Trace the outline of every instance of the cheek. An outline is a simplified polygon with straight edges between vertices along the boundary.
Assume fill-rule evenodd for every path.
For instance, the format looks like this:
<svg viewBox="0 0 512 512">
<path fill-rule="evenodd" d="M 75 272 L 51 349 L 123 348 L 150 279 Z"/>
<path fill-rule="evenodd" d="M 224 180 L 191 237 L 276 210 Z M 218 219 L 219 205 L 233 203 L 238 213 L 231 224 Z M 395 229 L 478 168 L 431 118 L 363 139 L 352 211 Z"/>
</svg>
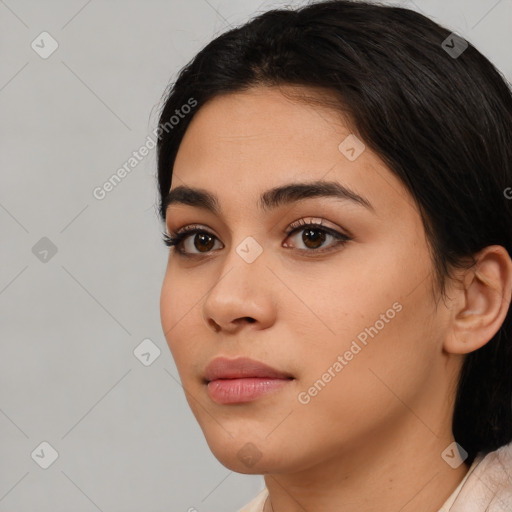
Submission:
<svg viewBox="0 0 512 512">
<path fill-rule="evenodd" d="M 431 300 L 429 293 L 432 267 L 427 247 L 420 241 L 410 226 L 406 236 L 402 236 L 398 233 L 377 240 L 368 247 L 364 244 L 354 245 L 351 251 L 347 251 L 339 265 L 339 271 L 327 271 L 322 279 L 324 286 L 311 300 L 316 300 L 317 310 L 323 312 L 324 322 L 336 333 L 334 339 L 345 340 L 358 337 L 364 343 L 365 339 L 371 339 L 371 333 L 380 338 L 385 338 L 384 334 L 395 330 L 397 335 L 415 324 L 415 318 L 424 318 L 426 311 L 431 311 Z"/>
<path fill-rule="evenodd" d="M 347 429 L 345 433 L 350 437 L 353 433 L 350 424 L 369 432 L 381 422 L 391 421 L 403 413 L 403 402 L 412 405 L 425 387 L 437 354 L 435 323 L 432 319 L 432 304 L 430 298 L 429 283 L 425 283 L 406 297 L 397 289 L 390 295 L 384 286 L 380 297 L 376 289 L 374 299 L 371 303 L 344 301 L 345 312 L 339 316 L 335 329 L 338 336 L 330 338 L 330 342 L 307 349 L 302 359 L 308 361 L 299 387 L 310 396 L 310 403 L 304 407 L 312 409 L 308 412 L 304 411 L 315 425 L 330 425 L 336 429 Z M 358 311 L 357 304 L 365 308 Z"/>
<path fill-rule="evenodd" d="M 178 318 L 177 313 L 177 287 L 173 287 L 172 281 L 166 273 L 162 286 L 160 296 L 160 315 L 163 332 L 168 342 L 172 337 L 172 332 Z"/>
<path fill-rule="evenodd" d="M 299 384 L 298 392 L 302 392 L 301 401 L 294 397 L 300 405 L 296 405 L 297 420 L 314 439 L 323 438 L 337 439 L 349 444 L 363 440 L 380 432 L 387 426 L 397 424 L 410 413 L 404 403 L 416 411 L 416 402 L 428 386 L 430 371 L 435 354 L 429 345 L 425 330 L 419 328 L 415 319 L 418 312 L 415 304 L 407 302 L 385 326 L 372 322 L 369 326 L 357 327 L 352 330 L 353 334 L 340 337 L 339 341 L 321 349 L 317 347 L 302 356 L 308 363 Z M 363 332 L 365 337 L 356 337 Z"/>
<path fill-rule="evenodd" d="M 316 315 L 308 314 L 310 325 L 302 323 L 303 359 L 309 363 L 304 368 L 303 386 L 309 386 L 318 380 L 329 380 L 328 370 L 338 361 L 337 366 L 329 372 L 346 376 L 329 379 L 338 384 L 329 384 L 329 388 L 358 385 L 358 381 L 365 380 L 365 386 L 378 380 L 371 370 L 380 371 L 388 378 L 403 383 L 424 371 L 426 362 L 434 355 L 436 348 L 432 340 L 435 336 L 435 317 L 433 311 L 433 300 L 430 294 L 431 279 L 429 275 L 431 267 L 426 248 L 406 247 L 403 241 L 401 245 L 390 244 L 362 257 L 354 253 L 345 257 L 337 272 L 327 266 L 313 278 L 303 279 L 298 294 Z M 307 290 L 316 285 L 314 294 Z M 339 363 L 338 356 L 344 360 Z"/>
<path fill-rule="evenodd" d="M 197 294 L 193 294 L 190 285 L 185 286 L 183 277 L 178 277 L 174 274 L 167 272 L 163 282 L 160 297 L 160 313 L 162 329 L 176 364 L 179 366 L 183 356 L 188 353 L 182 349 L 187 345 L 187 352 L 191 349 L 194 336 L 191 336 L 193 329 L 190 323 L 192 318 L 197 318 L 197 312 L 195 308 L 199 308 L 198 299 Z"/>
</svg>

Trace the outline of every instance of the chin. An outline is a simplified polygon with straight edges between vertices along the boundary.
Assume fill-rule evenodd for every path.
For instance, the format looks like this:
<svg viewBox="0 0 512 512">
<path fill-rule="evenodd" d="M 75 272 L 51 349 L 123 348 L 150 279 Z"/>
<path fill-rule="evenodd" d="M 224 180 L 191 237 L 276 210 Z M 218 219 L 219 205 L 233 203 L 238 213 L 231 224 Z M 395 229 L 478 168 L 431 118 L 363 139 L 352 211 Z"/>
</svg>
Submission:
<svg viewBox="0 0 512 512">
<path fill-rule="evenodd" d="M 238 434 L 231 432 L 231 435 L 226 431 L 217 425 L 215 432 L 209 431 L 203 429 L 206 441 L 212 453 L 222 465 L 235 472 L 249 474 L 257 474 L 261 472 L 262 466 L 268 464 L 268 452 L 270 448 L 269 443 L 248 431 Z"/>
<path fill-rule="evenodd" d="M 229 469 L 235 472 L 245 474 L 261 474 L 286 472 L 292 470 L 293 466 L 292 462 L 285 451 L 282 443 L 274 444 L 265 439 L 261 439 L 256 435 L 251 435 L 246 432 L 244 435 L 230 437 L 226 432 L 221 438 L 217 436 L 206 436 L 207 443 L 212 453 L 220 463 Z"/>
</svg>

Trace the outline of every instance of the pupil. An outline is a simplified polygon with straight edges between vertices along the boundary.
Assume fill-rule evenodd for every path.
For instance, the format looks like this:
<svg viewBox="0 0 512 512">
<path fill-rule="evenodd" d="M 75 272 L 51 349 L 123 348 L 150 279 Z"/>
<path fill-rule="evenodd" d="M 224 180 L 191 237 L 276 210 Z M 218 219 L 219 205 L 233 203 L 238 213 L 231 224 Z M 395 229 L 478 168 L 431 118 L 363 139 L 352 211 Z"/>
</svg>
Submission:
<svg viewBox="0 0 512 512">
<path fill-rule="evenodd" d="M 209 238 L 210 239 L 210 243 L 208 245 L 198 246 L 195 242 L 194 246 L 200 251 L 204 248 L 207 250 L 211 249 L 213 245 L 213 238 L 208 235 L 204 233 L 197 233 L 195 239 L 196 243 L 199 238 L 201 241 L 200 243 L 204 242 L 205 240 Z"/>
<path fill-rule="evenodd" d="M 316 229 L 309 229 L 304 231 L 303 236 L 303 241 L 307 247 L 316 248 L 320 246 L 325 240 L 326 234 L 320 230 Z M 307 242 L 313 242 L 313 246 L 312 246 Z M 316 234 L 318 236 L 315 236 L 315 232 Z"/>
</svg>

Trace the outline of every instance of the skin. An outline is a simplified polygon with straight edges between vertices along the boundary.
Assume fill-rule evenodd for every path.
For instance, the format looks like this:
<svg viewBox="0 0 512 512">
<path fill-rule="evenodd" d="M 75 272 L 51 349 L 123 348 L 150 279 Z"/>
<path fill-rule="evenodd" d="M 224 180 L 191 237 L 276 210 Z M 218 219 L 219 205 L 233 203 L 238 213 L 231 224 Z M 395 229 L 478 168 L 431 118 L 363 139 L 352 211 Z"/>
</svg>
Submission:
<svg viewBox="0 0 512 512">
<path fill-rule="evenodd" d="M 175 163 L 171 189 L 183 185 L 199 187 L 217 195 L 223 213 L 219 216 L 190 205 L 171 205 L 166 213 L 169 233 L 189 224 L 199 224 L 216 238 L 215 245 L 205 254 L 192 234 L 183 249 L 198 255 L 195 259 L 183 257 L 171 249 L 161 295 L 161 322 L 191 408 L 215 457 L 228 468 L 241 473 L 263 474 L 271 496 L 264 512 L 339 512 L 342 503 L 344 512 L 436 512 L 469 470 L 465 463 L 454 469 L 440 456 L 454 440 L 450 427 L 457 379 L 465 355 L 489 341 L 505 319 L 512 287 L 512 262 L 503 247 L 491 246 L 480 253 L 478 265 L 447 284 L 448 299 L 444 301 L 433 293 L 433 268 L 419 211 L 407 190 L 369 147 L 354 161 L 349 161 L 337 147 L 352 130 L 335 111 L 285 97 L 280 90 L 295 94 L 298 89 L 290 86 L 282 88 L 259 87 L 214 98 L 198 111 L 184 135 Z M 280 391 L 244 404 L 218 405 L 209 398 L 202 376 L 205 366 L 217 356 L 248 356 L 294 376 Z M 317 179 L 338 181 L 370 200 L 374 211 L 353 203 L 332 198 L 311 198 L 270 211 L 259 210 L 257 202 L 262 191 L 293 181 L 304 182 Z M 349 347 L 357 335 L 373 324 L 398 301 L 402 308 L 307 405 L 298 402 L 298 394 L 308 390 Z M 353 238 L 339 247 L 329 235 L 322 247 L 332 251 L 316 254 L 303 240 L 304 229 L 286 237 L 288 225 L 299 219 L 318 221 Z M 235 248 L 250 235 L 264 248 L 262 254 L 250 265 L 240 257 Z M 250 467 L 237 453 L 245 446 L 259 460 Z"/>
</svg>

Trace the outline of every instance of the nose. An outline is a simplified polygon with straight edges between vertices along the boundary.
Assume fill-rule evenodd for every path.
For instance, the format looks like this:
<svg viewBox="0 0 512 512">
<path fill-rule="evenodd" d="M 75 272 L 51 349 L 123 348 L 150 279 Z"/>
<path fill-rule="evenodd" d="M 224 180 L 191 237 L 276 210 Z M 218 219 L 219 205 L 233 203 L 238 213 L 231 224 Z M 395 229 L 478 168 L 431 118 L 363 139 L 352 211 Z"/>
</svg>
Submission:
<svg viewBox="0 0 512 512">
<path fill-rule="evenodd" d="M 239 256 L 233 247 L 232 252 L 227 258 L 221 268 L 220 275 L 216 276 L 214 281 L 206 295 L 203 305 L 203 317 L 207 325 L 215 332 L 235 333 L 249 324 L 254 324 L 260 329 L 268 328 L 275 320 L 276 310 L 275 290 L 270 284 L 276 280 L 271 279 L 272 273 L 267 267 L 262 254 L 253 262 L 249 263 Z"/>
</svg>

